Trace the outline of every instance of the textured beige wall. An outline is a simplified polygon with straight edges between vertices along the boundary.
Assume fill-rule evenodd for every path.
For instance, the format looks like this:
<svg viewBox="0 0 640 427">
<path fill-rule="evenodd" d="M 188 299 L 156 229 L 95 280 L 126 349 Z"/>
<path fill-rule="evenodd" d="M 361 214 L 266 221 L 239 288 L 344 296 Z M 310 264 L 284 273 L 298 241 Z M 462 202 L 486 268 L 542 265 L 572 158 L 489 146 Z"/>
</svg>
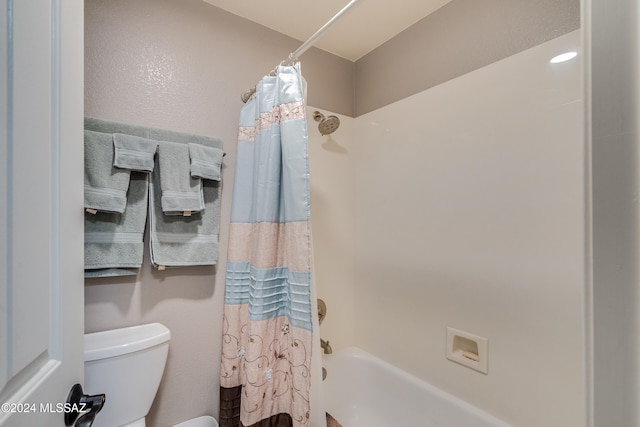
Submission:
<svg viewBox="0 0 640 427">
<path fill-rule="evenodd" d="M 218 415 L 219 366 L 224 280 L 224 268 L 235 155 L 236 124 L 241 106 L 240 95 L 298 46 L 300 42 L 220 10 L 199 0 L 86 0 L 85 5 L 86 61 L 85 112 L 88 116 L 220 137 L 224 141 L 227 154 L 224 161 L 220 263 L 217 267 L 184 268 L 159 272 L 149 266 L 149 255 L 145 252 L 144 267 L 138 277 L 87 280 L 85 290 L 85 330 L 89 332 L 157 321 L 166 325 L 172 332 L 169 357 L 162 383 L 149 417 L 149 427 L 167 426 L 204 414 Z M 309 84 L 309 100 L 324 108 L 351 114 L 353 63 L 312 48 L 303 58 L 303 71 Z"/>
<path fill-rule="evenodd" d="M 580 0 L 537 0 L 533 1 L 471 0 L 454 0 L 374 50 L 356 62 L 355 81 L 355 116 L 361 115 L 459 76 L 579 28 L 580 22 Z"/>
</svg>

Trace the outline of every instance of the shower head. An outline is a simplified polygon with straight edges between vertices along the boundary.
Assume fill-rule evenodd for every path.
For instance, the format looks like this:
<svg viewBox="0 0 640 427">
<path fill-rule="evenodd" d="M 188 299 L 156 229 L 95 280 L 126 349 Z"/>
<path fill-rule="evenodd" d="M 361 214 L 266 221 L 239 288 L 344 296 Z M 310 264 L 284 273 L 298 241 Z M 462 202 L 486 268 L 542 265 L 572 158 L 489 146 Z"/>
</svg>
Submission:
<svg viewBox="0 0 640 427">
<path fill-rule="evenodd" d="M 315 121 L 319 123 L 318 128 L 321 135 L 327 135 L 332 133 L 337 130 L 340 124 L 339 118 L 333 115 L 326 117 L 321 113 L 319 111 L 315 111 L 313 115 Z"/>
</svg>

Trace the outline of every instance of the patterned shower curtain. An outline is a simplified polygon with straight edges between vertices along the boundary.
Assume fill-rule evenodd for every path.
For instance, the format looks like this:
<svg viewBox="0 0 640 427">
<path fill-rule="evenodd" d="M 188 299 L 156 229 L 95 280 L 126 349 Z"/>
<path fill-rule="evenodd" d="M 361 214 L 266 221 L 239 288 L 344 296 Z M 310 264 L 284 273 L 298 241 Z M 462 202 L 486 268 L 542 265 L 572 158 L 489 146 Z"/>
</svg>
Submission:
<svg viewBox="0 0 640 427">
<path fill-rule="evenodd" d="M 249 100 L 241 110 L 232 206 L 226 278 L 221 371 L 220 427 L 259 426 L 309 426 L 312 334 L 310 197 L 307 126 L 303 93 L 303 80 L 297 63 L 293 66 L 279 66 L 275 76 L 265 76 L 257 86 L 255 97 Z"/>
</svg>

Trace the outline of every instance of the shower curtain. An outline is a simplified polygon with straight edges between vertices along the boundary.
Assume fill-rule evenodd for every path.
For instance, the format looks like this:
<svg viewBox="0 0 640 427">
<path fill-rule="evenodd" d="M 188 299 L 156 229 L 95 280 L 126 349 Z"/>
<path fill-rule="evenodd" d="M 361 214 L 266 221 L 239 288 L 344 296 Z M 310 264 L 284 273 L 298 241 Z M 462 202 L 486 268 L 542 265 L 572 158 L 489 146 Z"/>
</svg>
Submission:
<svg viewBox="0 0 640 427">
<path fill-rule="evenodd" d="M 310 193 L 308 155 L 308 139 L 302 79 L 299 64 L 292 66 L 279 66 L 274 76 L 265 76 L 256 87 L 256 95 L 241 109 L 227 261 L 221 370 L 220 427 L 310 426 L 311 362 L 313 337 L 313 325 L 311 297 L 311 258 Z"/>
</svg>

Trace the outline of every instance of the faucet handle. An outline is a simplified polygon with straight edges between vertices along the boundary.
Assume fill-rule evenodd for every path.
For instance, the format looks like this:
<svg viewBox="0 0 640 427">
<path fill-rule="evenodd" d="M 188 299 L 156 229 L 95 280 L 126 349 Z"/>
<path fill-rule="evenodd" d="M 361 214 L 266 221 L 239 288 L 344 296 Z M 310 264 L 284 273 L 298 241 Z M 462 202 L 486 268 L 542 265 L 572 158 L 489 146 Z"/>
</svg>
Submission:
<svg viewBox="0 0 640 427">
<path fill-rule="evenodd" d="M 321 299 L 319 297 L 317 300 L 318 310 L 319 324 L 323 324 L 322 323 L 326 315 L 327 309 L 326 303 Z"/>
<path fill-rule="evenodd" d="M 328 340 L 323 340 L 325 339 L 320 338 L 320 345 L 324 352 L 324 354 L 332 354 L 332 352 L 333 352 Z"/>
</svg>

